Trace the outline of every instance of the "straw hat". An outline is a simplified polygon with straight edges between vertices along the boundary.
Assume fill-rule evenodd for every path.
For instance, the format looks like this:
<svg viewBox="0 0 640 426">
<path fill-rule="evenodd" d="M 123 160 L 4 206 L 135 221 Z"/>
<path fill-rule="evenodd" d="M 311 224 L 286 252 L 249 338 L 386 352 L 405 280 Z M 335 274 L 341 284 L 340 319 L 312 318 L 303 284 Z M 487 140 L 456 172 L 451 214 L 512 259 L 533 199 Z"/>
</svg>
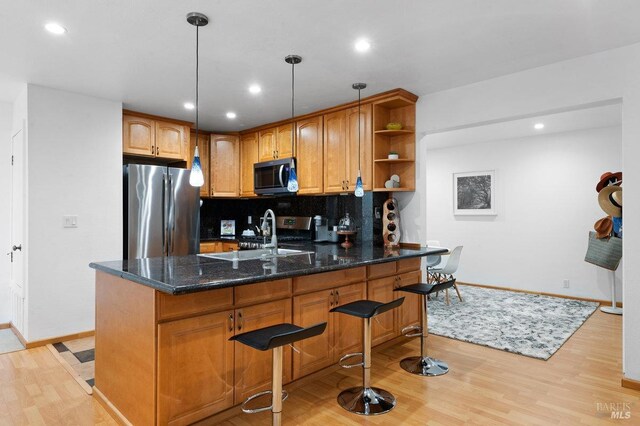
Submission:
<svg viewBox="0 0 640 426">
<path fill-rule="evenodd" d="M 622 188 L 618 186 L 607 186 L 600 191 L 598 195 L 598 201 L 600 206 L 604 212 L 613 217 L 622 217 Z"/>
<path fill-rule="evenodd" d="M 622 172 L 610 173 L 612 172 L 606 172 L 601 175 L 600 180 L 596 186 L 596 190 L 598 193 L 605 187 L 611 185 L 609 184 L 619 186 L 622 182 Z"/>
<path fill-rule="evenodd" d="M 613 229 L 613 222 L 610 216 L 605 216 L 607 217 L 602 218 L 595 222 L 594 227 L 595 232 L 596 230 L 596 238 L 601 239 L 610 237 Z"/>
</svg>

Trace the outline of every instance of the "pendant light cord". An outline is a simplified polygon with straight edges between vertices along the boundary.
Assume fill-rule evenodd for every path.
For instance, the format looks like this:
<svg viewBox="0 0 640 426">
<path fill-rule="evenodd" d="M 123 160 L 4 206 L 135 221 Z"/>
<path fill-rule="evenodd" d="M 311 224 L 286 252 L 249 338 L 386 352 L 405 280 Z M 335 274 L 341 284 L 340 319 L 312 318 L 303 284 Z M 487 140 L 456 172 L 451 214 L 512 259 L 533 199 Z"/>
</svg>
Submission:
<svg viewBox="0 0 640 426">
<path fill-rule="evenodd" d="M 196 115 L 196 148 L 198 147 L 199 141 L 199 27 L 200 26 L 196 25 L 196 93 L 195 97 Z"/>
<path fill-rule="evenodd" d="M 291 139 L 292 157 L 295 157 L 295 145 L 294 141 L 295 135 L 294 112 L 295 87 L 295 60 L 292 63 L 292 82 L 291 91 L 292 95 L 291 104 L 291 124 L 292 128 L 291 135 Z"/>
<path fill-rule="evenodd" d="M 358 171 L 360 174 L 361 170 L 361 117 L 361 90 L 359 87 L 358 92 L 358 164 L 359 166 Z"/>
</svg>

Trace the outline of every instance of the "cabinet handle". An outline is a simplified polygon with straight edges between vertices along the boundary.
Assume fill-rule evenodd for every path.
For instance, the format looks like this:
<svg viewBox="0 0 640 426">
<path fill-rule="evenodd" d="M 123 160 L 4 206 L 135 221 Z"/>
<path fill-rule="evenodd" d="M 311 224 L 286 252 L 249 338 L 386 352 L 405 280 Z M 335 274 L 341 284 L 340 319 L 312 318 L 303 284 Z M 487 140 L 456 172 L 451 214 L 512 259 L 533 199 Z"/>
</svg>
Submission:
<svg viewBox="0 0 640 426">
<path fill-rule="evenodd" d="M 276 155 L 276 158 L 279 158 L 279 150 L 277 150 L 275 151 Z"/>
<path fill-rule="evenodd" d="M 334 291 L 332 290 L 330 294 L 330 306 L 333 307 L 334 305 L 335 298 L 334 295 Z"/>
<path fill-rule="evenodd" d="M 346 183 L 346 189 L 349 189 L 349 180 L 347 180 Z"/>
<path fill-rule="evenodd" d="M 272 152 L 272 156 L 275 160 L 276 157 L 275 154 L 275 150 L 273 150 Z"/>
<path fill-rule="evenodd" d="M 242 330 L 243 324 L 243 320 L 242 311 L 238 311 L 238 328 L 237 326 L 238 331 Z"/>
<path fill-rule="evenodd" d="M 335 304 L 337 307 L 339 304 L 339 292 L 337 289 L 335 293 L 336 297 Z"/>
<path fill-rule="evenodd" d="M 228 319 L 229 327 L 229 331 L 232 332 L 234 327 L 234 322 L 233 313 L 231 313 L 230 315 L 229 313 Z"/>
</svg>

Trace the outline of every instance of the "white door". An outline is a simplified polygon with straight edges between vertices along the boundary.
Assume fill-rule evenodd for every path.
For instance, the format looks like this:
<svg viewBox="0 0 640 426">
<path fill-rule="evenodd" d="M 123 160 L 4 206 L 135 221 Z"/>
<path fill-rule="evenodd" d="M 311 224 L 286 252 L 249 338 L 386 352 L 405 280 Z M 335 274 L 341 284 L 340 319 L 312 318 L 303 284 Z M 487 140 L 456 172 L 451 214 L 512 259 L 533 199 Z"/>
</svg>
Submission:
<svg viewBox="0 0 640 426">
<path fill-rule="evenodd" d="M 25 197 L 24 162 L 25 143 L 24 138 L 24 130 L 19 130 L 12 138 L 11 198 L 10 225 L 10 251 L 11 261 L 10 276 L 12 315 L 12 322 L 17 329 L 23 332 L 24 312 L 24 284 L 25 272 L 24 251 Z"/>
</svg>

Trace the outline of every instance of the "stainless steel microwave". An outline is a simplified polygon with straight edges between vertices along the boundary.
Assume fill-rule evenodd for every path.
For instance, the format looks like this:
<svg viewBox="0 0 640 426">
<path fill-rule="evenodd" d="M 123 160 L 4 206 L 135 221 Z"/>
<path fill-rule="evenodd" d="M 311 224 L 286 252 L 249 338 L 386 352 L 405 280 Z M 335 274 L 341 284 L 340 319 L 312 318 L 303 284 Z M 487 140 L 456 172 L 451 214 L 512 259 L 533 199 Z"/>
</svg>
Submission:
<svg viewBox="0 0 640 426">
<path fill-rule="evenodd" d="M 291 162 L 291 158 L 284 158 L 271 161 L 256 163 L 254 165 L 254 192 L 261 195 L 288 194 L 294 195 L 296 193 L 288 191 L 287 187 Z"/>
</svg>

